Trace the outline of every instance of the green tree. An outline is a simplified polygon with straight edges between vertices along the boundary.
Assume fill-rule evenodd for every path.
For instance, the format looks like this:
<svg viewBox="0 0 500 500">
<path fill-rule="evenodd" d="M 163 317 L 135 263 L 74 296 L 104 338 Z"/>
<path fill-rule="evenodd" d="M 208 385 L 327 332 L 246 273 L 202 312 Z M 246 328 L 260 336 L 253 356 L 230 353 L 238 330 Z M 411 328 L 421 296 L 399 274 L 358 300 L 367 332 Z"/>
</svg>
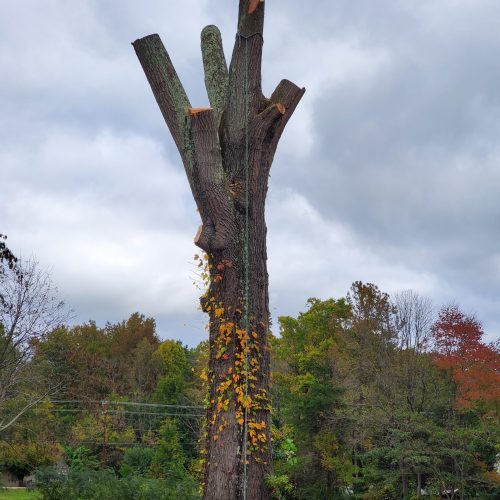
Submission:
<svg viewBox="0 0 500 500">
<path fill-rule="evenodd" d="M 291 426 L 298 446 L 297 465 L 288 468 L 290 476 L 296 486 L 295 494 L 300 498 L 325 498 L 333 492 L 340 492 L 351 483 L 355 469 L 347 443 L 332 425 L 340 408 L 344 389 L 340 383 L 348 363 L 345 357 L 349 340 L 346 329 L 351 319 L 351 309 L 344 299 L 322 301 L 310 298 L 308 311 L 299 315 L 297 319 L 289 317 L 280 317 L 280 338 L 274 339 L 275 365 L 273 372 L 276 385 L 274 392 L 275 420 L 280 429 L 285 423 Z"/>
<path fill-rule="evenodd" d="M 159 431 L 159 440 L 156 446 L 152 460 L 151 468 L 152 472 L 155 477 L 166 477 L 173 474 L 177 474 L 184 470 L 184 466 L 186 462 L 186 458 L 181 445 L 178 427 L 176 421 L 171 419 L 166 419 L 162 424 Z"/>
<path fill-rule="evenodd" d="M 122 464 L 120 470 L 120 475 L 123 477 L 133 475 L 137 475 L 144 476 L 150 474 L 155 452 L 154 448 L 146 447 L 134 447 L 126 450 L 124 454 Z"/>
<path fill-rule="evenodd" d="M 177 404 L 186 403 L 186 392 L 193 378 L 191 367 L 189 363 L 187 350 L 180 341 L 165 340 L 158 347 L 153 356 L 155 362 L 159 373 L 159 377 L 156 389 L 154 395 L 155 400 L 167 404 Z"/>
<path fill-rule="evenodd" d="M 98 401 L 114 396 L 126 396 L 130 399 L 149 399 L 156 387 L 157 377 L 157 369 L 153 358 L 159 342 L 155 332 L 155 321 L 135 312 L 127 321 L 99 328 L 93 321 L 69 329 L 63 328 L 54 331 L 36 345 L 35 361 L 45 368 L 47 376 L 62 383 L 60 394 L 69 399 L 92 401 Z"/>
</svg>

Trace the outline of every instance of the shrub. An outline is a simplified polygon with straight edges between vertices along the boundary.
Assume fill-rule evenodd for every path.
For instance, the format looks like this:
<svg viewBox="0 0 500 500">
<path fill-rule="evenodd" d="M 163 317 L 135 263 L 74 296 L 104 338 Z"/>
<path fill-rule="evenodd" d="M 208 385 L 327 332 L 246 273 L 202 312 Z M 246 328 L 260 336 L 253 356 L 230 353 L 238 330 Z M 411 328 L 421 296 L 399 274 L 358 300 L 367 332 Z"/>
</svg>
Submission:
<svg viewBox="0 0 500 500">
<path fill-rule="evenodd" d="M 149 473 L 155 451 L 151 448 L 138 447 L 134 447 L 129 449 L 125 452 L 120 470 L 120 475 L 123 477 L 127 477 L 133 475 L 138 475 L 143 476 Z"/>
<path fill-rule="evenodd" d="M 176 500 L 180 498 L 188 500 L 199 498 L 197 492 L 198 486 L 192 478 L 186 475 L 179 477 L 169 477 L 165 480 L 153 479 L 135 475 L 131 475 L 120 479 L 111 470 L 72 469 L 66 474 L 52 467 L 37 470 L 35 477 L 37 488 L 44 500 L 93 500 L 97 499 L 116 500 Z"/>
</svg>

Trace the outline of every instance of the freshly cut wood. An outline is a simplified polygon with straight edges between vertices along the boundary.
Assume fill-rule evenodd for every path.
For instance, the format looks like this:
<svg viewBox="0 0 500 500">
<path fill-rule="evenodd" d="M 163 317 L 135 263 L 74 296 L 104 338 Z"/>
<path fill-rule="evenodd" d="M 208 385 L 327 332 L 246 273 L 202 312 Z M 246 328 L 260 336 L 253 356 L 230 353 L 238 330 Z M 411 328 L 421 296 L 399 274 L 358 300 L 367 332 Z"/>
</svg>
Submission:
<svg viewBox="0 0 500 500">
<path fill-rule="evenodd" d="M 189 115 L 193 116 L 205 111 L 212 111 L 212 108 L 188 108 L 188 111 Z"/>
<path fill-rule="evenodd" d="M 276 106 L 279 112 L 283 115 L 285 114 L 286 110 L 285 106 L 281 103 L 277 103 Z"/>
<path fill-rule="evenodd" d="M 264 0 L 249 0 L 248 10 L 248 14 L 252 14 L 257 8 L 259 4 L 264 2 Z"/>
</svg>

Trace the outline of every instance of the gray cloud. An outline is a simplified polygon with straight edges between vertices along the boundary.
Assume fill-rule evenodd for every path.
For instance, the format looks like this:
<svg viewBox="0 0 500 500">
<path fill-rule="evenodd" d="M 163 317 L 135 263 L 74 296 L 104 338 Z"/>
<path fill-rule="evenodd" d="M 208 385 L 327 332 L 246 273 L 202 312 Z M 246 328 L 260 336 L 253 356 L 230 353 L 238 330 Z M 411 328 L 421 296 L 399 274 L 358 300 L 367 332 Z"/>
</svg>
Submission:
<svg viewBox="0 0 500 500">
<path fill-rule="evenodd" d="M 308 3 L 273 0 L 267 7 L 264 86 L 268 94 L 283 76 L 307 87 L 307 94 L 286 130 L 272 173 L 268 207 L 271 298 L 274 315 L 298 313 L 309 296 L 341 296 L 355 279 L 375 282 L 389 292 L 411 287 L 434 298 L 437 303 L 454 300 L 483 319 L 491 339 L 500 331 L 498 304 L 500 281 L 500 148 L 497 141 L 500 125 L 499 69 L 496 59 L 500 46 L 497 25 L 500 5 L 492 0 L 435 1 L 371 0 Z M 160 32 L 194 105 L 205 104 L 198 35 L 204 25 L 214 23 L 221 27 L 227 56 L 231 51 L 237 5 L 216 6 L 206 0 L 186 0 L 182 2 L 83 1 L 76 4 L 58 0 L 5 2 L 0 22 L 0 63 L 4 73 L 0 83 L 0 160 L 3 187 L 0 202 L 0 229 L 8 234 L 13 247 L 27 255 L 35 252 L 43 266 L 50 266 L 65 298 L 78 312 L 77 320 L 119 321 L 135 310 L 157 317 L 161 334 L 194 344 L 203 338 L 203 317 L 197 310 L 192 238 L 199 220 L 178 157 L 129 42 L 148 33 Z"/>
</svg>

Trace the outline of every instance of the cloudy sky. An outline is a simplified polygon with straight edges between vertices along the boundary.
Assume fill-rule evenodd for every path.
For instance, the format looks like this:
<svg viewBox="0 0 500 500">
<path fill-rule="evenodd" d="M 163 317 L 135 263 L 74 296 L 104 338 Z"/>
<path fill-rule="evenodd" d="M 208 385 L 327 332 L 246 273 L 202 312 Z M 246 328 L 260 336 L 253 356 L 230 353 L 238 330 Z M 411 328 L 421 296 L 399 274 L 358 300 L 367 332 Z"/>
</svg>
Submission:
<svg viewBox="0 0 500 500">
<path fill-rule="evenodd" d="M 271 306 L 274 316 L 301 312 L 308 297 L 343 297 L 354 280 L 370 281 L 389 293 L 410 288 L 432 298 L 436 305 L 453 302 L 480 317 L 491 340 L 500 334 L 500 2 L 496 0 L 267 0 L 263 87 L 268 95 L 283 76 L 308 90 L 286 130 L 273 165 L 267 209 Z M 24 257 L 36 256 L 44 268 L 50 269 L 64 299 L 75 311 L 75 321 L 120 321 L 136 310 L 156 318 L 161 337 L 179 338 L 192 346 L 204 337 L 204 317 L 198 311 L 193 239 L 199 220 L 179 158 L 130 43 L 150 33 L 160 33 L 194 106 L 206 105 L 198 33 L 207 23 L 220 26 L 228 56 L 234 40 L 237 1 L 193 0 L 2 0 L 0 19 L 0 232 L 8 234 L 11 248 Z"/>
</svg>

